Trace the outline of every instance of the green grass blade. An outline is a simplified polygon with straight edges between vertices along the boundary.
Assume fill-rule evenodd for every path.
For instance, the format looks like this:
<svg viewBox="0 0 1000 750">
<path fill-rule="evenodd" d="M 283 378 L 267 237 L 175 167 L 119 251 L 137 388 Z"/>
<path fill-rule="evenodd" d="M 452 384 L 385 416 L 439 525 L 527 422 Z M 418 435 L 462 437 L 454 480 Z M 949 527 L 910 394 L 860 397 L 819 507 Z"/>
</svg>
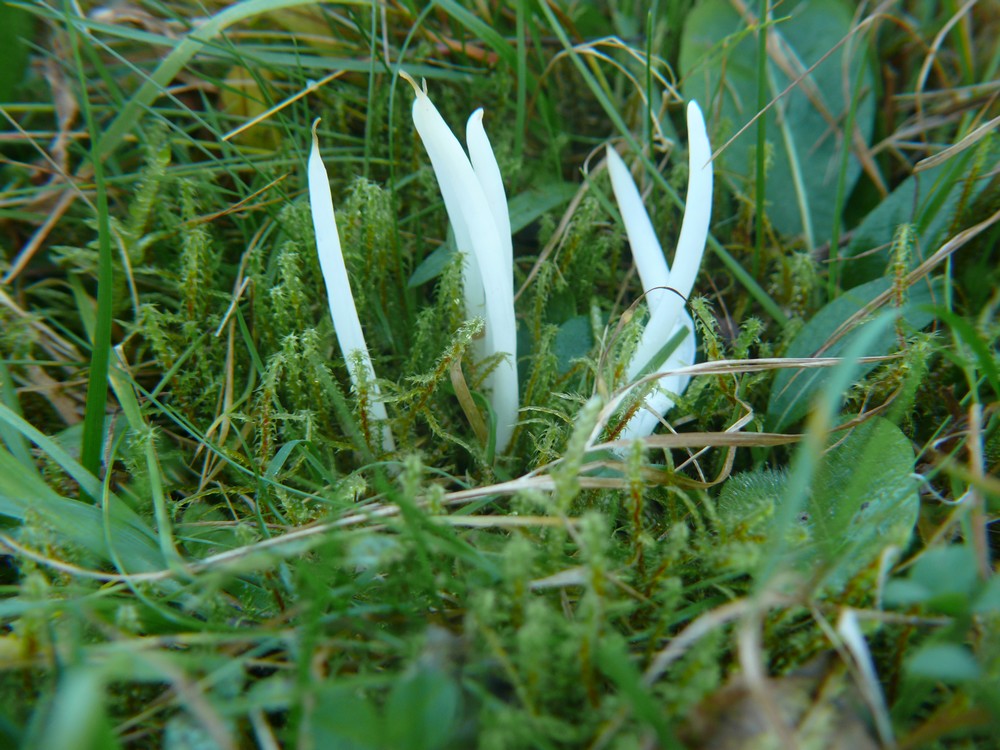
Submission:
<svg viewBox="0 0 1000 750">
<path fill-rule="evenodd" d="M 40 518 L 43 523 L 58 534 L 64 542 L 78 547 L 109 562 L 114 560 L 105 538 L 113 539 L 115 549 L 125 569 L 132 572 L 143 572 L 163 569 L 165 562 L 157 546 L 155 533 L 143 522 L 141 518 L 114 496 L 107 497 L 109 510 L 107 535 L 103 511 L 91 504 L 66 498 L 57 493 L 37 475 L 23 471 L 15 458 L 5 450 L 0 449 L 0 515 L 27 523 L 33 523 Z M 100 491 L 88 493 L 93 497 L 101 497 Z"/>
<path fill-rule="evenodd" d="M 20 462 L 23 471 L 29 472 L 38 475 L 38 470 L 29 448 L 28 442 L 22 434 L 4 421 L 0 426 L 0 439 L 14 457 Z M 23 420 L 23 417 L 15 388 L 6 362 L 0 359 L 0 401 L 14 414 Z"/>
<path fill-rule="evenodd" d="M 760 0 L 760 12 L 758 16 L 757 41 L 757 110 L 760 114 L 757 124 L 756 135 L 756 147 L 755 214 L 755 242 L 753 260 L 753 275 L 757 278 L 761 275 L 764 238 L 764 222 L 766 199 L 766 132 L 767 114 L 764 110 L 767 104 L 768 87 L 767 69 L 769 62 L 767 52 L 767 38 L 769 31 L 767 21 L 769 14 L 769 0 Z"/>
<path fill-rule="evenodd" d="M 109 208 L 102 159 L 97 148 L 97 126 L 89 97 L 80 48 L 80 41 L 72 24 L 68 23 L 80 89 L 83 93 L 80 99 L 90 137 L 91 149 L 91 164 L 94 171 L 99 251 L 97 289 L 97 313 L 95 329 L 91 338 L 91 359 L 88 380 L 81 457 L 84 468 L 95 477 L 99 474 L 104 443 L 104 427 L 108 390 L 108 376 L 111 342 L 113 275 Z"/>
<path fill-rule="evenodd" d="M 942 306 L 927 307 L 928 312 L 938 317 L 950 327 L 957 338 L 964 342 L 972 351 L 976 363 L 992 389 L 996 398 L 1000 398 L 1000 370 L 995 359 L 984 339 L 968 321 Z"/>
<path fill-rule="evenodd" d="M 828 434 L 845 393 L 856 380 L 861 365 L 858 360 L 894 325 L 897 315 L 893 312 L 887 312 L 878 317 L 861 330 L 844 352 L 841 363 L 834 368 L 815 404 L 804 440 L 793 458 L 784 495 L 775 515 L 776 539 L 768 547 L 757 581 L 757 592 L 764 591 L 777 572 L 790 544 L 784 530 L 791 527 L 809 495 L 811 483 L 819 469 Z"/>
<path fill-rule="evenodd" d="M 95 150 L 95 154 L 99 160 L 115 149 L 136 124 L 148 106 L 161 96 L 168 85 L 196 54 L 200 52 L 212 39 L 234 24 L 264 13 L 304 5 L 315 4 L 315 0 L 248 0 L 228 6 L 199 25 L 182 40 L 162 61 L 117 115 L 102 135 Z"/>
<path fill-rule="evenodd" d="M 454 0 L 434 0 L 434 5 L 440 8 L 469 31 L 477 39 L 481 40 L 491 48 L 503 61 L 509 67 L 516 68 L 518 64 L 517 59 L 517 53 L 508 41 L 486 22 L 467 10 Z"/>
<path fill-rule="evenodd" d="M 0 404 L 0 422 L 14 430 L 36 445 L 42 452 L 52 460 L 75 481 L 79 484 L 84 493 L 92 497 L 99 497 L 101 484 L 95 476 L 79 463 L 63 448 L 56 442 L 42 433 L 22 417 L 5 405 Z"/>
</svg>

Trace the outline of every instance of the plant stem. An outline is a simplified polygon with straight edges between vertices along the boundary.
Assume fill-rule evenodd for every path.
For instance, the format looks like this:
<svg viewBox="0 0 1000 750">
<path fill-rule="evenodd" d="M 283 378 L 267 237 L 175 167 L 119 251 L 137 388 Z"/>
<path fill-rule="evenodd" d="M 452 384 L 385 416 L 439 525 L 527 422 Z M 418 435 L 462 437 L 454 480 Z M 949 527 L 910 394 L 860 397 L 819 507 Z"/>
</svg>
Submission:
<svg viewBox="0 0 1000 750">
<path fill-rule="evenodd" d="M 761 0 L 758 20 L 757 77 L 757 111 L 761 113 L 757 122 L 755 201 L 755 245 L 753 255 L 753 276 L 758 279 L 761 273 L 764 237 L 764 217 L 766 196 L 766 129 L 767 115 L 764 111 L 767 103 L 768 90 L 767 83 L 767 35 L 768 31 L 767 22 L 769 11 L 769 0 Z"/>
<path fill-rule="evenodd" d="M 81 450 L 81 461 L 85 469 L 96 477 L 100 474 L 102 449 L 104 444 L 104 427 L 108 388 L 108 374 L 111 343 L 113 271 L 111 249 L 109 211 L 102 159 L 98 151 L 99 137 L 90 101 L 80 52 L 77 28 L 67 9 L 67 21 L 80 89 L 80 101 L 90 138 L 90 149 L 96 194 L 98 241 L 97 317 L 91 344 L 91 352 Z"/>
</svg>

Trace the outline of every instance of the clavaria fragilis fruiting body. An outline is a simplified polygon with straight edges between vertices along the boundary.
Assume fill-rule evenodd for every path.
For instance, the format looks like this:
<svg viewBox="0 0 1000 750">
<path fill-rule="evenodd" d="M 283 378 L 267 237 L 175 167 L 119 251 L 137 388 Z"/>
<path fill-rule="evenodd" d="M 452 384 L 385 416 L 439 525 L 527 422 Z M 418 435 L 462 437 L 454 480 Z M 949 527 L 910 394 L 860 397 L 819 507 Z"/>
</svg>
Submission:
<svg viewBox="0 0 1000 750">
<path fill-rule="evenodd" d="M 509 444 L 517 418 L 519 396 L 516 363 L 516 326 L 513 302 L 513 269 L 512 242 L 507 202 L 498 164 L 482 123 L 483 109 L 477 109 L 467 122 L 468 155 L 425 92 L 411 77 L 402 72 L 416 93 L 412 111 L 413 122 L 430 159 L 455 236 L 457 248 L 462 253 L 466 314 L 470 318 L 482 316 L 485 321 L 485 331 L 479 353 L 482 357 L 503 356 L 485 382 L 496 423 L 496 452 L 502 452 Z"/>
<path fill-rule="evenodd" d="M 316 130 L 318 119 L 312 125 L 312 143 L 307 170 L 309 198 L 319 261 L 327 292 L 329 306 L 339 347 L 347 365 L 352 384 L 355 389 L 366 388 L 370 397 L 367 403 L 369 422 L 379 427 L 381 450 L 389 453 L 395 446 L 385 405 L 382 399 L 352 293 L 340 241 L 327 171 L 320 155 Z"/>
<path fill-rule="evenodd" d="M 668 265 L 636 186 L 625 163 L 611 147 L 607 148 L 608 167 L 613 189 L 627 233 L 643 288 L 649 316 L 627 370 L 629 383 L 651 368 L 658 373 L 667 373 L 694 362 L 696 345 L 693 321 L 684 308 L 693 286 L 704 252 L 711 214 L 713 187 L 713 171 L 710 145 L 703 116 L 697 102 L 691 101 L 686 108 L 689 139 L 689 176 L 683 220 L 672 270 Z M 657 380 L 656 386 L 619 434 L 619 439 L 627 440 L 650 435 L 675 402 L 672 395 L 683 393 L 689 381 L 689 376 L 667 374 Z M 663 363 L 655 363 L 654 358 L 677 333 L 685 330 L 686 335 Z"/>
</svg>

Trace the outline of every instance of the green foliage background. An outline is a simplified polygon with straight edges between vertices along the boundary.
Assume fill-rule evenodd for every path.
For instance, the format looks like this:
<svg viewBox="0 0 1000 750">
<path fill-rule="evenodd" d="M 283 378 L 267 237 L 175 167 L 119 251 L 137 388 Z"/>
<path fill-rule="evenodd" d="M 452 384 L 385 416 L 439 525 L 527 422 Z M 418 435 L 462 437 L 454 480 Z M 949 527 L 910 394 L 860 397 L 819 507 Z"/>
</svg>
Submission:
<svg viewBox="0 0 1000 750">
<path fill-rule="evenodd" d="M 998 363 L 997 1 L 964 3 L 695 3 L 247 0 L 237 3 L 1 3 L 3 150 L 0 174 L 0 746 L 32 748 L 225 748 L 810 747 L 989 747 L 1000 715 L 1000 586 L 995 571 L 1000 370 Z M 608 446 L 642 394 L 609 411 L 642 326 L 641 293 L 601 159 L 610 139 L 635 167 L 668 258 L 679 230 L 687 173 L 682 103 L 700 101 L 716 153 L 712 235 L 691 305 L 704 367 L 668 416 L 672 427 L 633 445 Z M 522 412 L 511 448 L 500 456 L 475 435 L 468 410 L 491 418 L 480 388 L 493 363 L 472 356 L 483 322 L 464 320 L 460 268 L 435 178 L 408 116 L 412 94 L 396 72 L 425 77 L 431 97 L 456 129 L 480 105 L 505 179 L 514 234 Z M 399 449 L 383 456 L 363 415 L 371 383 L 352 389 L 333 335 L 304 190 L 310 124 L 317 116 L 351 282 Z"/>
</svg>

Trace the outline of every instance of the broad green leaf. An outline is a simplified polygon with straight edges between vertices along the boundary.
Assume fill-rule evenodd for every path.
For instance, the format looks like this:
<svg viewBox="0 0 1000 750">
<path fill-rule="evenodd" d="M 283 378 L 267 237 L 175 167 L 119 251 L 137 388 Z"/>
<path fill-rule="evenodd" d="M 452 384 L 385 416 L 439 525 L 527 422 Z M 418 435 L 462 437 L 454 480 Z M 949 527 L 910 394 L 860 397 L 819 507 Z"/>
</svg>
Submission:
<svg viewBox="0 0 1000 750">
<path fill-rule="evenodd" d="M 922 604 L 935 611 L 951 615 L 958 615 L 967 612 L 979 582 L 974 554 L 968 546 L 955 544 L 930 549 L 923 553 L 910 570 L 908 576 L 890 581 L 886 588 L 886 602 L 895 606 Z"/>
<path fill-rule="evenodd" d="M 77 667 L 68 671 L 60 680 L 54 700 L 50 706 L 40 709 L 47 710 L 46 720 L 37 723 L 42 729 L 42 737 L 34 737 L 38 743 L 31 746 L 42 748 L 59 748 L 63 750 L 109 750 L 120 747 L 109 725 L 105 706 L 106 688 L 103 677 L 98 669 L 91 667 Z"/>
<path fill-rule="evenodd" d="M 990 182 L 968 169 L 976 151 L 970 149 L 949 161 L 909 177 L 868 213 L 854 231 L 843 256 L 852 260 L 844 264 L 843 279 L 849 285 L 862 283 L 885 274 L 891 261 L 890 248 L 897 227 L 908 222 L 915 227 L 918 244 L 910 263 L 914 265 L 937 250 L 958 209 L 963 194 L 967 202 L 973 201 Z M 1000 142 L 993 147 L 992 162 L 1000 156 Z"/>
<path fill-rule="evenodd" d="M 986 583 L 975 601 L 974 611 L 981 614 L 990 613 L 996 614 L 1000 612 L 1000 576 L 993 575 Z"/>
<path fill-rule="evenodd" d="M 163 750 L 223 750 L 223 746 L 219 744 L 208 730 L 187 714 L 179 713 L 171 718 L 167 723 L 163 735 Z"/>
<path fill-rule="evenodd" d="M 0 423 L 11 428 L 33 443 L 50 459 L 78 483 L 84 492 L 92 497 L 99 497 L 101 493 L 101 485 L 95 476 L 88 471 L 62 446 L 58 440 L 46 435 L 29 423 L 19 414 L 4 404 L 0 404 Z"/>
<path fill-rule="evenodd" d="M 561 182 L 554 182 L 530 188 L 510 199 L 509 210 L 512 235 L 519 232 L 547 212 L 555 209 L 569 202 L 577 192 L 578 186 L 571 183 Z"/>
<path fill-rule="evenodd" d="M 909 676 L 954 683 L 974 680 L 980 676 L 981 670 L 972 653 L 962 645 L 946 643 L 923 646 L 906 664 L 906 670 Z"/>
<path fill-rule="evenodd" d="M 316 695 L 315 708 L 310 717 L 309 726 L 312 746 L 318 748 L 339 748 L 343 750 L 380 750 L 382 733 L 379 718 L 373 703 L 358 689 L 345 685 L 330 684 L 322 687 Z"/>
<path fill-rule="evenodd" d="M 426 256 L 414 270 L 407 283 L 407 288 L 415 288 L 441 275 L 456 252 L 453 235 L 450 229 L 448 240 Z"/>
<path fill-rule="evenodd" d="M 824 587 L 835 590 L 875 560 L 888 545 L 905 546 L 916 522 L 919 503 L 916 483 L 913 478 L 914 452 L 908 439 L 891 423 L 877 417 L 854 429 L 849 436 L 825 455 L 814 476 L 808 494 L 790 527 L 781 529 L 778 508 L 786 494 L 788 473 L 766 469 L 734 475 L 727 481 L 717 503 L 724 545 L 743 545 L 740 554 L 746 562 L 747 546 L 758 545 L 761 552 L 783 534 L 787 551 L 781 563 L 804 574 L 820 565 L 825 566 Z"/>
<path fill-rule="evenodd" d="M 431 750 L 447 746 L 457 719 L 459 703 L 459 690 L 454 681 L 442 671 L 431 668 L 419 668 L 418 670 L 399 679 L 390 693 L 386 706 L 386 721 L 388 746 L 402 750 Z"/>
<path fill-rule="evenodd" d="M 734 474 L 725 482 L 717 502 L 717 508 L 726 536 L 730 538 L 748 535 L 759 530 L 770 531 L 775 509 L 784 493 L 787 482 L 787 472 L 764 468 L 752 471 Z"/>
<path fill-rule="evenodd" d="M 587 316 L 576 316 L 567 320 L 560 325 L 554 339 L 553 346 L 553 352 L 556 358 L 558 371 L 563 374 L 569 371 L 574 360 L 584 357 L 588 354 L 593 346 L 593 337 L 591 319 Z"/>
<path fill-rule="evenodd" d="M 283 445 L 269 462 L 266 470 L 264 473 L 264 477 L 269 480 L 275 480 L 283 468 L 285 463 L 294 449 L 305 442 L 304 440 L 296 439 L 288 442 Z"/>
<path fill-rule="evenodd" d="M 835 562 L 834 572 L 827 580 L 829 585 L 838 585 L 878 557 L 882 550 L 891 545 L 902 547 L 907 544 L 917 520 L 919 505 L 917 481 L 914 477 L 914 450 L 908 438 L 892 422 L 879 418 L 874 418 L 855 429 L 845 441 L 828 452 L 815 477 L 812 496 L 806 506 L 817 549 L 823 559 Z"/>
<path fill-rule="evenodd" d="M 545 213 L 566 203 L 573 197 L 577 189 L 573 184 L 557 182 L 539 187 L 530 188 L 511 199 L 508 208 L 512 234 L 516 234 Z M 442 273 L 456 251 L 452 234 L 449 230 L 449 240 L 433 251 L 416 267 L 407 283 L 408 287 L 413 288 L 432 280 Z"/>
<path fill-rule="evenodd" d="M 226 550 L 234 549 L 241 544 L 240 530 L 227 524 L 227 516 L 215 507 L 205 504 L 192 504 L 177 523 L 174 530 L 176 539 L 184 544 L 185 549 L 194 556 L 200 558 Z"/>
<path fill-rule="evenodd" d="M 851 44 L 839 48 L 768 112 L 766 133 L 772 160 L 767 176 L 766 193 L 768 218 L 783 235 L 806 234 L 808 246 L 818 244 L 831 235 L 842 150 L 848 146 L 841 130 L 851 104 L 851 92 L 862 64 L 866 66 L 860 79 L 863 91 L 856 114 L 856 125 L 867 143 L 873 130 L 874 105 L 870 93 L 874 81 L 865 56 L 853 48 L 846 66 L 844 56 Z M 747 24 L 729 0 L 701 0 L 686 19 L 679 60 L 685 98 L 699 100 L 706 114 L 716 149 L 757 115 L 757 45 L 754 33 L 746 33 Z M 853 9 L 838 0 L 804 0 L 775 7 L 772 37 L 782 51 L 782 58 L 798 69 L 791 78 L 772 56 L 768 56 L 769 102 L 851 31 Z M 732 143 L 720 157 L 719 174 L 736 174 L 749 183 L 755 175 L 755 127 L 751 127 Z M 853 156 L 848 160 L 845 189 L 849 192 L 860 173 L 860 164 Z"/>
<path fill-rule="evenodd" d="M 890 288 L 891 279 L 881 278 L 847 291 L 819 311 L 800 331 L 789 345 L 784 356 L 792 358 L 812 357 L 818 354 L 825 357 L 839 357 L 869 324 L 863 322 L 826 349 L 826 343 L 838 328 L 872 300 Z M 825 368 L 799 370 L 783 369 L 778 372 L 773 383 L 766 418 L 768 429 L 775 431 L 784 430 L 805 416 L 816 397 L 826 386 L 831 376 L 830 371 Z M 932 289 L 922 282 L 909 290 L 907 304 L 903 307 L 902 318 L 908 330 L 921 330 L 933 321 L 932 314 L 920 306 L 933 302 Z M 881 356 L 889 354 L 898 343 L 895 330 L 889 329 L 879 336 L 864 355 L 869 356 Z M 876 364 L 862 364 L 859 369 L 859 377 L 872 370 Z"/>
<path fill-rule="evenodd" d="M 29 516 L 39 519 L 70 542 L 110 563 L 114 559 L 106 543 L 103 512 L 100 507 L 60 496 L 37 475 L 23 470 L 19 463 L 5 449 L 0 449 L 0 515 L 23 521 Z M 165 565 L 155 534 L 137 515 L 113 495 L 107 501 L 111 504 L 109 513 L 111 526 L 109 533 L 115 553 L 128 572 L 144 572 L 164 569 Z"/>
</svg>

